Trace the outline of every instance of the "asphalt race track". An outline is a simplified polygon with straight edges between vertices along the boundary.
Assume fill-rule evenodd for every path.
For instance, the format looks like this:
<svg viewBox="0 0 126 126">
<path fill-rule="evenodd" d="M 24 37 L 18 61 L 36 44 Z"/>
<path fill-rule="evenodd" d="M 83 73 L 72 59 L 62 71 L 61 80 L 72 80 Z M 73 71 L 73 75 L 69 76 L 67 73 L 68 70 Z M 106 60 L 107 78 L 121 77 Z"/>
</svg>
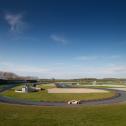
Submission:
<svg viewBox="0 0 126 126">
<path fill-rule="evenodd" d="M 34 101 L 24 100 L 13 98 L 2 96 L 0 96 L 0 103 L 16 104 L 21 105 L 26 105 L 41 106 L 78 106 L 89 105 L 93 106 L 94 105 L 99 105 L 112 104 L 126 102 L 126 91 L 116 90 L 115 89 L 116 93 L 116 96 L 110 98 L 99 100 L 82 101 L 81 100 L 81 104 L 77 105 L 69 105 L 65 102 L 38 102 Z M 9 85 L 5 87 L 1 89 L 0 88 L 0 93 L 2 93 L 4 91 L 8 90 L 16 85 Z M 111 90 L 109 89 L 104 89 L 107 90 Z"/>
</svg>

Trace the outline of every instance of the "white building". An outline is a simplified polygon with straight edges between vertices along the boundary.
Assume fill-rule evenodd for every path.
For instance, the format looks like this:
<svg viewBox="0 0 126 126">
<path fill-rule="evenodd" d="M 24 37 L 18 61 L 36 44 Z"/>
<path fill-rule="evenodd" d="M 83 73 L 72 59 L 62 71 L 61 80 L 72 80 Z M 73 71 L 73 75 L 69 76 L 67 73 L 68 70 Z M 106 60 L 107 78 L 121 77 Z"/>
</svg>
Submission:
<svg viewBox="0 0 126 126">
<path fill-rule="evenodd" d="M 27 84 L 26 83 L 25 87 L 22 88 L 22 90 L 15 90 L 15 92 L 22 93 L 26 93 L 31 92 L 40 91 L 42 89 L 40 88 L 32 87 Z"/>
</svg>

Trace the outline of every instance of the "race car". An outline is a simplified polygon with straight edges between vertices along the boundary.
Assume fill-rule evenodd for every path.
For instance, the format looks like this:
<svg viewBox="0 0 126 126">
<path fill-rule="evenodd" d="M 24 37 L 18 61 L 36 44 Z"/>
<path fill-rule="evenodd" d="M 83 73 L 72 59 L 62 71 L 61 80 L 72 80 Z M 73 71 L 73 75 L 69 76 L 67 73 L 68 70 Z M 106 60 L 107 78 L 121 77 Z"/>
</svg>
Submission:
<svg viewBox="0 0 126 126">
<path fill-rule="evenodd" d="M 76 100 L 72 100 L 68 101 L 68 104 L 80 104 L 80 101 Z"/>
</svg>

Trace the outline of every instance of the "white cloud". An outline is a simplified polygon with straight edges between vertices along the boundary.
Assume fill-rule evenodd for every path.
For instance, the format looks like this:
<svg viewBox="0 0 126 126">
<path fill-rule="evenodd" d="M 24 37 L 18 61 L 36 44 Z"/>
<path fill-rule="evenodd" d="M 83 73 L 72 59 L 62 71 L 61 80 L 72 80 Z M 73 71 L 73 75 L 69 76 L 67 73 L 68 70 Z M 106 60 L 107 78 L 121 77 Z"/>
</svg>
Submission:
<svg viewBox="0 0 126 126">
<path fill-rule="evenodd" d="M 80 70 L 79 71 L 84 74 L 80 74 L 83 75 L 97 77 L 126 77 L 126 66 L 122 66 L 116 65 L 118 66 L 113 66 L 107 67 L 109 66 L 99 67 L 88 67 L 82 68 L 84 67 L 80 68 Z"/>
<path fill-rule="evenodd" d="M 21 32 L 23 30 L 24 26 L 23 15 L 21 14 L 16 14 L 6 13 L 5 15 L 5 19 L 9 25 L 10 27 L 10 31 L 15 32 Z"/>
<path fill-rule="evenodd" d="M 103 60 L 101 59 L 106 60 L 117 60 L 121 58 L 121 56 L 117 55 L 101 56 L 97 56 L 93 55 L 94 56 L 90 55 L 81 55 L 83 56 L 78 56 L 73 59 L 78 60 L 83 60 L 81 61 L 93 60 L 100 60 L 98 59 Z"/>
<path fill-rule="evenodd" d="M 119 55 L 113 55 L 108 58 L 117 59 L 122 57 Z"/>
<path fill-rule="evenodd" d="M 31 76 L 37 76 L 41 78 L 50 78 L 54 77 L 55 78 L 66 78 L 64 79 L 77 78 L 94 77 L 100 78 L 111 77 L 126 77 L 126 65 L 113 65 L 101 67 L 99 66 L 92 66 L 92 67 L 80 65 L 74 66 L 76 65 L 63 65 L 56 67 L 58 66 L 43 67 L 30 66 L 22 65 L 18 65 L 13 63 L 5 62 L 0 62 L 0 71 L 13 72 L 20 75 Z"/>
<path fill-rule="evenodd" d="M 59 43 L 66 44 L 67 42 L 67 40 L 62 36 L 53 34 L 49 36 L 51 37 L 50 38 L 54 41 Z"/>
<path fill-rule="evenodd" d="M 97 56 L 77 56 L 79 57 L 75 57 L 74 59 L 79 60 L 85 60 L 83 61 L 88 60 L 94 60 L 98 58 Z"/>
<path fill-rule="evenodd" d="M 8 71 L 9 72 L 20 73 L 18 74 L 23 73 L 27 73 L 25 74 L 31 73 L 29 74 L 33 73 L 31 74 L 38 73 L 36 74 L 44 73 L 48 72 L 48 69 L 46 68 L 39 67 L 35 67 L 23 65 L 17 65 L 12 63 L 4 62 L 0 62 L 0 70 L 3 71 Z"/>
<path fill-rule="evenodd" d="M 25 66 L 16 66 L 15 69 L 15 71 L 20 72 L 34 73 L 41 73 L 49 71 L 47 70 L 49 69 L 39 67 L 35 67 Z"/>
<path fill-rule="evenodd" d="M 3 62 L 5 61 L 0 61 L 0 65 L 5 66 L 11 66 L 12 64 L 13 63 Z"/>
<path fill-rule="evenodd" d="M 50 77 L 63 78 L 69 79 L 70 78 L 78 78 L 93 77 L 101 78 L 110 77 L 126 77 L 126 66 L 116 65 L 118 66 L 114 65 L 116 66 L 106 66 L 102 67 L 98 66 L 97 67 L 93 66 L 95 67 L 83 66 L 78 66 L 74 67 L 76 66 L 60 67 L 54 68 L 51 70 L 49 75 Z"/>
</svg>

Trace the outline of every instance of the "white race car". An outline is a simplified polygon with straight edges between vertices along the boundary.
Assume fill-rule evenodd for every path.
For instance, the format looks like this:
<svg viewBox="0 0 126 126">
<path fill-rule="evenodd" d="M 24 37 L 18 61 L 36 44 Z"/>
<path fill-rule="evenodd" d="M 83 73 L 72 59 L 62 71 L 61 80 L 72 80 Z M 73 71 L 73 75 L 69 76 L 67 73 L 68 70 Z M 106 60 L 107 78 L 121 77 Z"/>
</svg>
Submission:
<svg viewBox="0 0 126 126">
<path fill-rule="evenodd" d="M 76 100 L 72 100 L 68 101 L 68 104 L 80 104 L 80 101 Z"/>
</svg>

